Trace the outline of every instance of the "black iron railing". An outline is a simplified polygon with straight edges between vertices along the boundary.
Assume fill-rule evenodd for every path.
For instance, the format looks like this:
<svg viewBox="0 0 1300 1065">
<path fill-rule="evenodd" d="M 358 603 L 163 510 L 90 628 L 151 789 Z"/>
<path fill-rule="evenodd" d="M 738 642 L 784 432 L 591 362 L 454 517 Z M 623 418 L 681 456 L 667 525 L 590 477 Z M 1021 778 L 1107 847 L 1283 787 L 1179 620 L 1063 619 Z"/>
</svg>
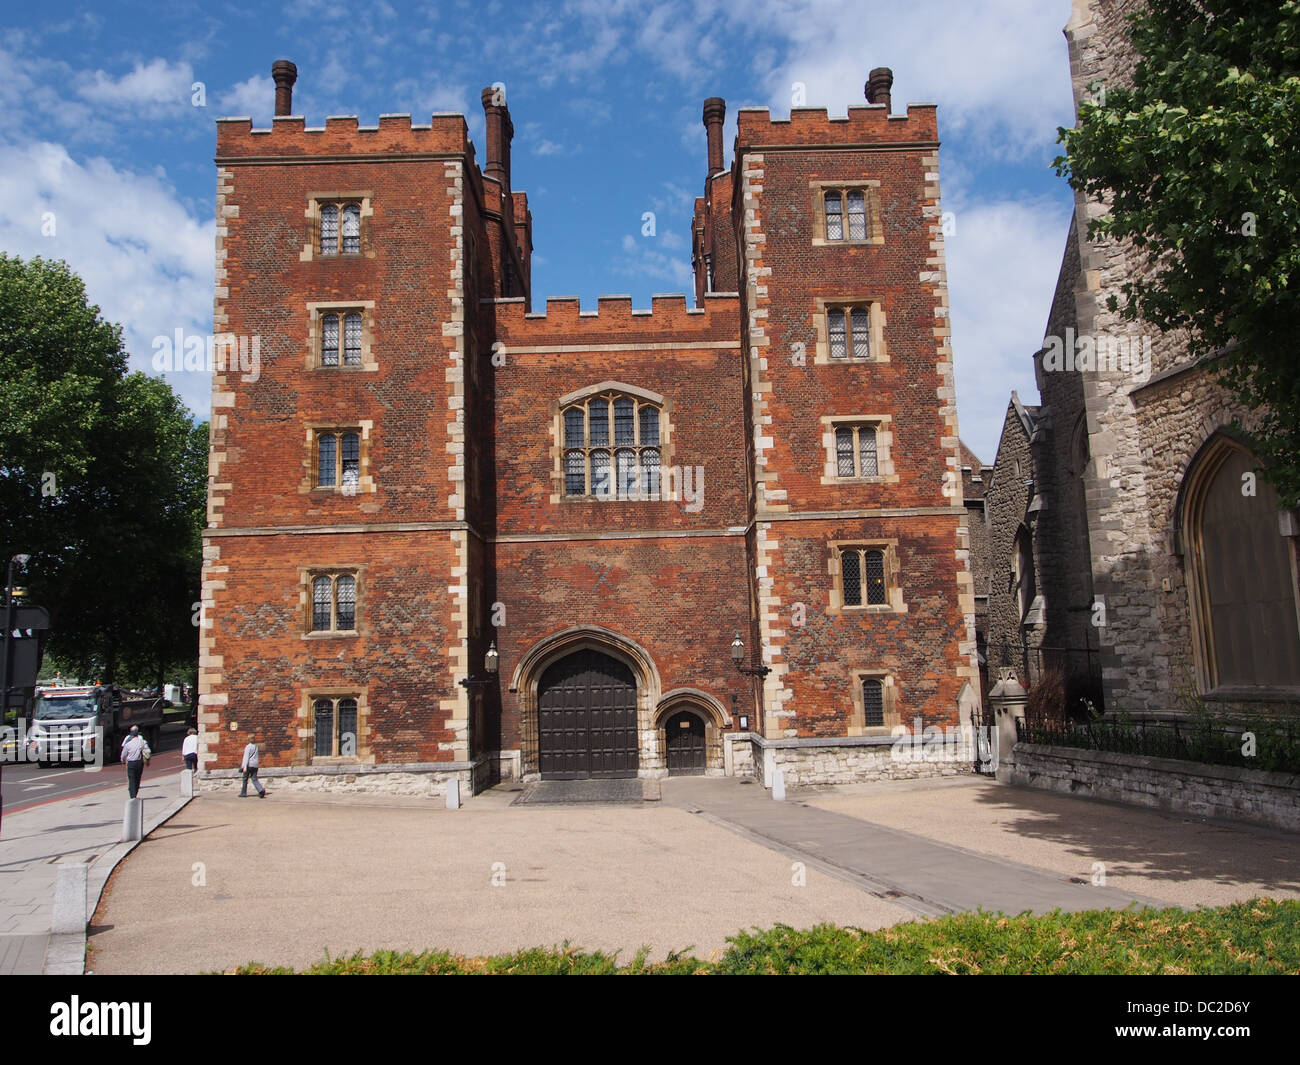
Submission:
<svg viewBox="0 0 1300 1065">
<path fill-rule="evenodd" d="M 1280 772 L 1300 773 L 1300 721 L 1269 719 L 1247 724 L 1231 724 L 1195 718 L 1180 719 L 1131 717 L 1121 715 L 1082 721 L 1017 721 L 1017 736 L 1021 742 L 1103 751 Z"/>
</svg>

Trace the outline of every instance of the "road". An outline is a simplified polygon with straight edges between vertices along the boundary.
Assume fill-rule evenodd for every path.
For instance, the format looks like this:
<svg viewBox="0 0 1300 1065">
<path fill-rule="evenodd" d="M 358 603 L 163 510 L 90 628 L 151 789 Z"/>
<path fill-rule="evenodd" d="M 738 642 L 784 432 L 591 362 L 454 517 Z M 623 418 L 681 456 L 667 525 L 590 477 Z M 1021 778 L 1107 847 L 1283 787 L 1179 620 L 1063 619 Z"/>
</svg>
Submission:
<svg viewBox="0 0 1300 1065">
<path fill-rule="evenodd" d="M 8 763 L 3 764 L 2 786 L 3 812 L 8 814 L 48 802 L 115 788 L 126 789 L 126 770 L 123 764 L 106 765 L 98 770 L 74 765 L 52 766 L 44 770 L 34 763 Z M 162 725 L 160 741 L 145 772 L 145 777 L 178 773 L 184 767 L 180 748 L 186 732 L 184 720 Z"/>
</svg>

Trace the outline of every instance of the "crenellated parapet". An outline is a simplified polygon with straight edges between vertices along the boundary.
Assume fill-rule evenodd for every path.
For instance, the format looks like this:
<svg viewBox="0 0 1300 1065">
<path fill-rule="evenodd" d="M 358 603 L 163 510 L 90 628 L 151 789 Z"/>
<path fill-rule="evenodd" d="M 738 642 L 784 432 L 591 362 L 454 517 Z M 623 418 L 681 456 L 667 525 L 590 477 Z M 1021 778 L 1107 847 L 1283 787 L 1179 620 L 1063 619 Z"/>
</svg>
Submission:
<svg viewBox="0 0 1300 1065">
<path fill-rule="evenodd" d="M 743 148 L 782 145 L 840 145 L 937 143 L 938 139 L 936 105 L 931 103 L 909 103 L 905 115 L 890 115 L 888 105 L 877 104 L 849 107 L 846 117 L 831 117 L 825 107 L 794 108 L 788 118 L 773 118 L 768 108 L 754 107 L 741 108 L 737 114 L 737 146 Z"/>
<path fill-rule="evenodd" d="M 257 157 L 303 157 L 433 155 L 462 154 L 472 151 L 464 118 L 461 114 L 435 113 L 427 125 L 415 123 L 409 114 L 380 115 L 377 125 L 361 126 L 357 116 L 330 116 L 323 127 L 308 127 L 303 116 L 276 116 L 270 129 L 254 129 L 252 119 L 247 116 L 217 119 L 217 158 L 219 163 Z"/>
</svg>

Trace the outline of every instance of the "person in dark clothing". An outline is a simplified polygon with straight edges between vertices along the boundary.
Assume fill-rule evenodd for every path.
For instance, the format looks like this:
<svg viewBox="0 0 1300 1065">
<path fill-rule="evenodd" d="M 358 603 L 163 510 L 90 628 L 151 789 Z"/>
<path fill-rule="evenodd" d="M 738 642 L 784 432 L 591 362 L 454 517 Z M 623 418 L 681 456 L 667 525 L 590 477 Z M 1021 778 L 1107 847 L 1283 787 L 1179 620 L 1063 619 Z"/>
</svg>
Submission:
<svg viewBox="0 0 1300 1065">
<path fill-rule="evenodd" d="M 137 798 L 143 769 L 151 756 L 151 752 L 146 742 L 139 732 L 138 726 L 132 726 L 129 734 L 122 747 L 120 756 L 127 768 L 129 798 Z"/>
</svg>

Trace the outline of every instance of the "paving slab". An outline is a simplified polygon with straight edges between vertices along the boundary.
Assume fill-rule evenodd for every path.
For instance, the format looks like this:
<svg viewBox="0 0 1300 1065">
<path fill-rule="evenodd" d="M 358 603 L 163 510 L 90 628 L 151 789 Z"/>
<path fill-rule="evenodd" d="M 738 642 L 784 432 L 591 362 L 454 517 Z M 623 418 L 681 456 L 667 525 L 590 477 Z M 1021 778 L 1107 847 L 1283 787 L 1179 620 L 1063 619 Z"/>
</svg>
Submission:
<svg viewBox="0 0 1300 1065">
<path fill-rule="evenodd" d="M 72 865 L 87 865 L 86 909 L 92 909 L 114 865 L 137 844 L 120 842 L 122 823 L 120 818 L 105 819 L 105 812 L 125 800 L 125 786 L 115 796 L 106 791 L 82 793 L 5 813 L 0 841 L 0 975 L 81 974 L 84 955 L 85 930 L 52 935 L 56 886 L 60 869 Z M 146 799 L 146 831 L 167 819 L 177 808 L 178 773 L 159 773 L 147 779 L 140 792 Z"/>
<path fill-rule="evenodd" d="M 824 810 L 864 820 L 998 858 L 1085 880 L 1103 872 L 1108 885 L 1186 907 L 1226 905 L 1255 897 L 1300 898 L 1300 833 L 1292 832 L 1002 784 L 969 775 L 955 780 L 799 790 L 801 801 Z"/>
<path fill-rule="evenodd" d="M 793 853 L 803 854 L 842 871 L 843 875 L 896 893 L 900 903 L 917 905 L 919 912 L 952 913 L 981 909 L 1007 913 L 1123 909 L 1132 905 L 1164 906 L 1160 900 L 1134 892 L 1082 882 L 1052 872 L 810 805 L 795 797 L 774 801 L 760 785 L 738 778 L 670 778 L 664 789 L 664 801 Z"/>
<path fill-rule="evenodd" d="M 823 921 L 874 929 L 914 918 L 915 913 L 811 867 L 798 877 L 791 858 L 663 803 L 512 807 L 517 792 L 493 790 L 450 812 L 439 802 L 351 805 L 345 802 L 263 802 L 203 793 L 118 865 L 93 919 L 87 968 L 96 973 L 192 973 L 227 969 L 253 961 L 299 968 L 352 951 L 444 949 L 474 955 L 565 943 L 630 955 L 644 945 L 655 959 L 687 948 L 702 958 L 726 948 L 726 938 L 745 928 L 784 923 L 806 928 Z"/>
</svg>

